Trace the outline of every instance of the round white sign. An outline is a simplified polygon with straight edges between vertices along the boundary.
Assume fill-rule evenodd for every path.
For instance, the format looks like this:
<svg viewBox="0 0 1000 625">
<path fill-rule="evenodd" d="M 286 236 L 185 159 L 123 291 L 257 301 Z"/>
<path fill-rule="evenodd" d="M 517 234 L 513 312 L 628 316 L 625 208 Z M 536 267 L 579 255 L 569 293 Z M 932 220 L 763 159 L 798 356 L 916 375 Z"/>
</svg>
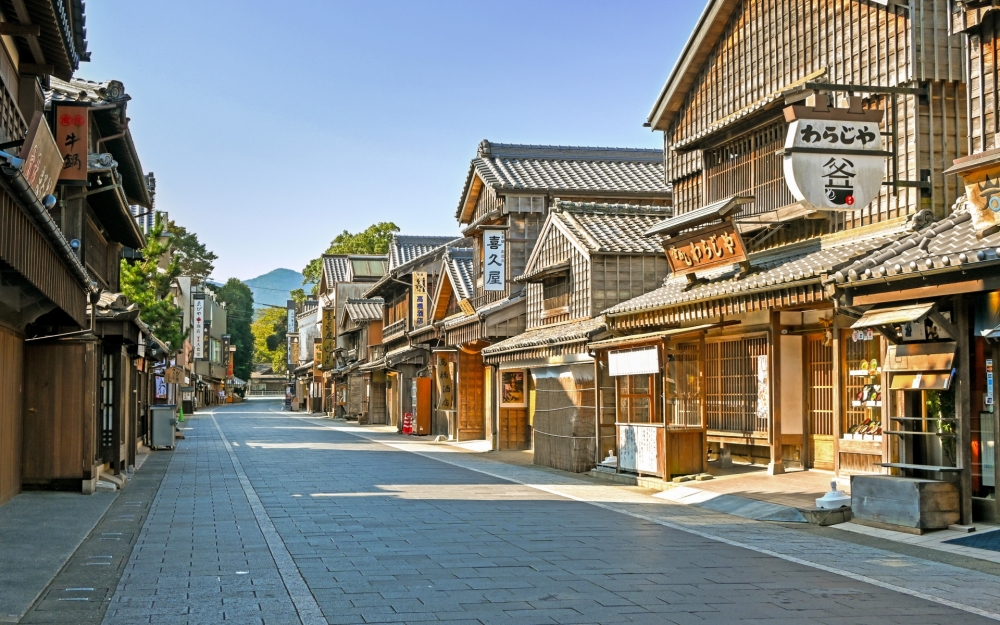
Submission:
<svg viewBox="0 0 1000 625">
<path fill-rule="evenodd" d="M 884 176 L 885 158 L 882 154 L 882 140 L 878 123 L 806 119 L 798 119 L 790 124 L 785 144 L 786 151 L 783 161 L 785 179 L 794 197 L 822 210 L 855 211 L 864 208 L 879 194 Z M 859 152 L 876 152 L 872 156 Z"/>
</svg>

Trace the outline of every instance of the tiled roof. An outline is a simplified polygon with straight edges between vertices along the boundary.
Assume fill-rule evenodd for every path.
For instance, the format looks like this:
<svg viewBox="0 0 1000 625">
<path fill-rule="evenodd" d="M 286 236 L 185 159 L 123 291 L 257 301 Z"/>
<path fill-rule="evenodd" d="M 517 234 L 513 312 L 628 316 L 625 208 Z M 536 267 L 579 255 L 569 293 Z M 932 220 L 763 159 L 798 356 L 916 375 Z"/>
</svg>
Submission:
<svg viewBox="0 0 1000 625">
<path fill-rule="evenodd" d="M 330 285 L 340 282 L 344 282 L 349 279 L 350 271 L 350 265 L 347 257 L 340 255 L 325 255 L 322 257 L 324 276 L 327 282 Z"/>
<path fill-rule="evenodd" d="M 460 299 L 470 299 L 474 293 L 473 262 L 471 248 L 451 248 L 446 252 L 445 261 L 445 267 L 454 290 Z"/>
<path fill-rule="evenodd" d="M 404 264 L 433 251 L 443 245 L 456 240 L 456 236 L 418 236 L 394 234 L 389 251 L 390 271 Z"/>
<path fill-rule="evenodd" d="M 117 103 L 129 98 L 125 92 L 122 82 L 115 80 L 98 82 L 75 78 L 65 81 L 53 76 L 50 80 L 49 88 L 44 91 L 46 102 L 74 102 L 96 104 Z"/>
<path fill-rule="evenodd" d="M 382 320 L 382 313 L 384 302 L 382 298 L 364 299 L 358 299 L 350 298 L 346 300 L 345 309 L 345 313 L 356 323 L 363 321 Z"/>
<path fill-rule="evenodd" d="M 606 328 L 604 317 L 600 316 L 592 319 L 543 326 L 529 330 L 523 333 L 486 347 L 481 352 L 485 356 L 518 351 L 559 344 L 588 341 Z"/>
<path fill-rule="evenodd" d="M 831 276 L 830 281 L 842 286 L 859 286 L 867 283 L 925 275 L 929 273 L 940 273 L 996 264 L 1000 259 L 1000 232 L 979 239 L 976 234 L 971 213 L 964 201 L 959 200 L 958 209 L 944 219 L 911 233 L 905 233 L 886 248 L 865 257 L 841 269 Z"/>
<path fill-rule="evenodd" d="M 549 146 L 492 143 L 485 140 L 479 144 L 477 156 L 473 159 L 456 215 L 460 220 L 475 174 L 495 190 L 514 191 L 565 192 L 601 192 L 612 194 L 669 197 L 670 190 L 665 181 L 662 150 L 655 149 Z"/>
<path fill-rule="evenodd" d="M 523 302 L 525 298 L 525 291 L 522 290 L 506 298 L 487 304 L 476 310 L 475 314 L 467 316 L 456 316 L 444 319 L 443 322 L 444 327 L 449 329 L 458 326 L 463 325 L 473 320 L 479 320 L 515 304 Z"/>
<path fill-rule="evenodd" d="M 685 276 L 668 276 L 660 288 L 612 307 L 604 312 L 608 315 L 621 315 L 646 310 L 663 309 L 692 302 L 717 299 L 754 291 L 771 291 L 802 282 L 817 282 L 823 277 L 876 250 L 882 249 L 910 228 L 910 224 L 901 218 L 885 224 L 879 224 L 833 234 L 750 254 L 751 271 L 743 276 L 737 266 L 725 266 L 698 273 L 698 277 L 707 281 L 690 288 Z"/>
<path fill-rule="evenodd" d="M 565 225 L 583 245 L 593 252 L 642 253 L 662 253 L 662 248 L 658 240 L 644 236 L 647 230 L 673 215 L 670 207 L 642 206 L 623 204 L 610 204 L 584 203 L 560 201 L 551 213 L 553 219 L 557 219 Z"/>
</svg>

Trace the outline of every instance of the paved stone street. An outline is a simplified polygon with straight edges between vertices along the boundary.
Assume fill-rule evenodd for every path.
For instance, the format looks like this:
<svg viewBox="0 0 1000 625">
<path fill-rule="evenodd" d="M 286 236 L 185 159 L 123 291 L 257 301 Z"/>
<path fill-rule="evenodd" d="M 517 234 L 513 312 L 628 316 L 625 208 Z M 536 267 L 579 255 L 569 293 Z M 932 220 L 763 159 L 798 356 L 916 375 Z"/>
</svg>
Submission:
<svg viewBox="0 0 1000 625">
<path fill-rule="evenodd" d="M 991 574 L 849 543 L 774 524 L 754 522 L 673 504 L 624 487 L 594 485 L 566 474 L 496 462 L 481 454 L 426 452 L 434 447 L 403 443 L 391 436 L 363 436 L 333 422 L 280 411 L 279 402 L 256 401 L 200 413 L 187 422 L 186 438 L 175 452 L 103 622 L 110 624 L 155 623 L 410 623 L 436 621 L 491 624 L 596 623 L 983 623 L 995 620 L 1000 580 Z M 824 557 L 809 560 L 810 547 Z"/>
</svg>

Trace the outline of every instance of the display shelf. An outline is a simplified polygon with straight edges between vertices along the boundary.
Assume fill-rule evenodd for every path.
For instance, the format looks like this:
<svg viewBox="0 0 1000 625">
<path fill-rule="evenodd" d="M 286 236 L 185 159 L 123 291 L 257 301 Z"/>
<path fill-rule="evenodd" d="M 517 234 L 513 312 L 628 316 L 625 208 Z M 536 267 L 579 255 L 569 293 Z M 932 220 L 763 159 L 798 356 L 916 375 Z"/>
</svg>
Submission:
<svg viewBox="0 0 1000 625">
<path fill-rule="evenodd" d="M 881 370 L 874 371 L 859 369 L 854 370 L 849 370 L 848 374 L 852 377 L 869 377 L 881 375 Z"/>
<path fill-rule="evenodd" d="M 912 431 L 886 430 L 884 432 L 888 434 L 899 435 L 913 435 L 930 436 L 951 437 L 955 437 L 957 433 L 940 433 L 934 432 Z"/>
<path fill-rule="evenodd" d="M 882 401 L 855 401 L 857 400 L 851 402 L 853 407 L 858 407 L 881 408 L 882 406 Z"/>
</svg>

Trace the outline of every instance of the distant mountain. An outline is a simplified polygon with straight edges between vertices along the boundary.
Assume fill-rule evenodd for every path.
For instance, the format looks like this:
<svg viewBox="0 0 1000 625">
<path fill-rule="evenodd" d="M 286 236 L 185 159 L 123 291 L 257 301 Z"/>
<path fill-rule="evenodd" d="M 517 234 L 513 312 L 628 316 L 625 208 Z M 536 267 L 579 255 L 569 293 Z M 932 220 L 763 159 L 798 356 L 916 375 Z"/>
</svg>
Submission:
<svg viewBox="0 0 1000 625">
<path fill-rule="evenodd" d="M 255 308 L 261 308 L 260 304 L 269 304 L 284 307 L 290 297 L 289 292 L 294 289 L 302 288 L 303 275 L 299 272 L 283 268 L 278 268 L 260 276 L 244 281 L 251 289 L 254 296 Z"/>
</svg>

